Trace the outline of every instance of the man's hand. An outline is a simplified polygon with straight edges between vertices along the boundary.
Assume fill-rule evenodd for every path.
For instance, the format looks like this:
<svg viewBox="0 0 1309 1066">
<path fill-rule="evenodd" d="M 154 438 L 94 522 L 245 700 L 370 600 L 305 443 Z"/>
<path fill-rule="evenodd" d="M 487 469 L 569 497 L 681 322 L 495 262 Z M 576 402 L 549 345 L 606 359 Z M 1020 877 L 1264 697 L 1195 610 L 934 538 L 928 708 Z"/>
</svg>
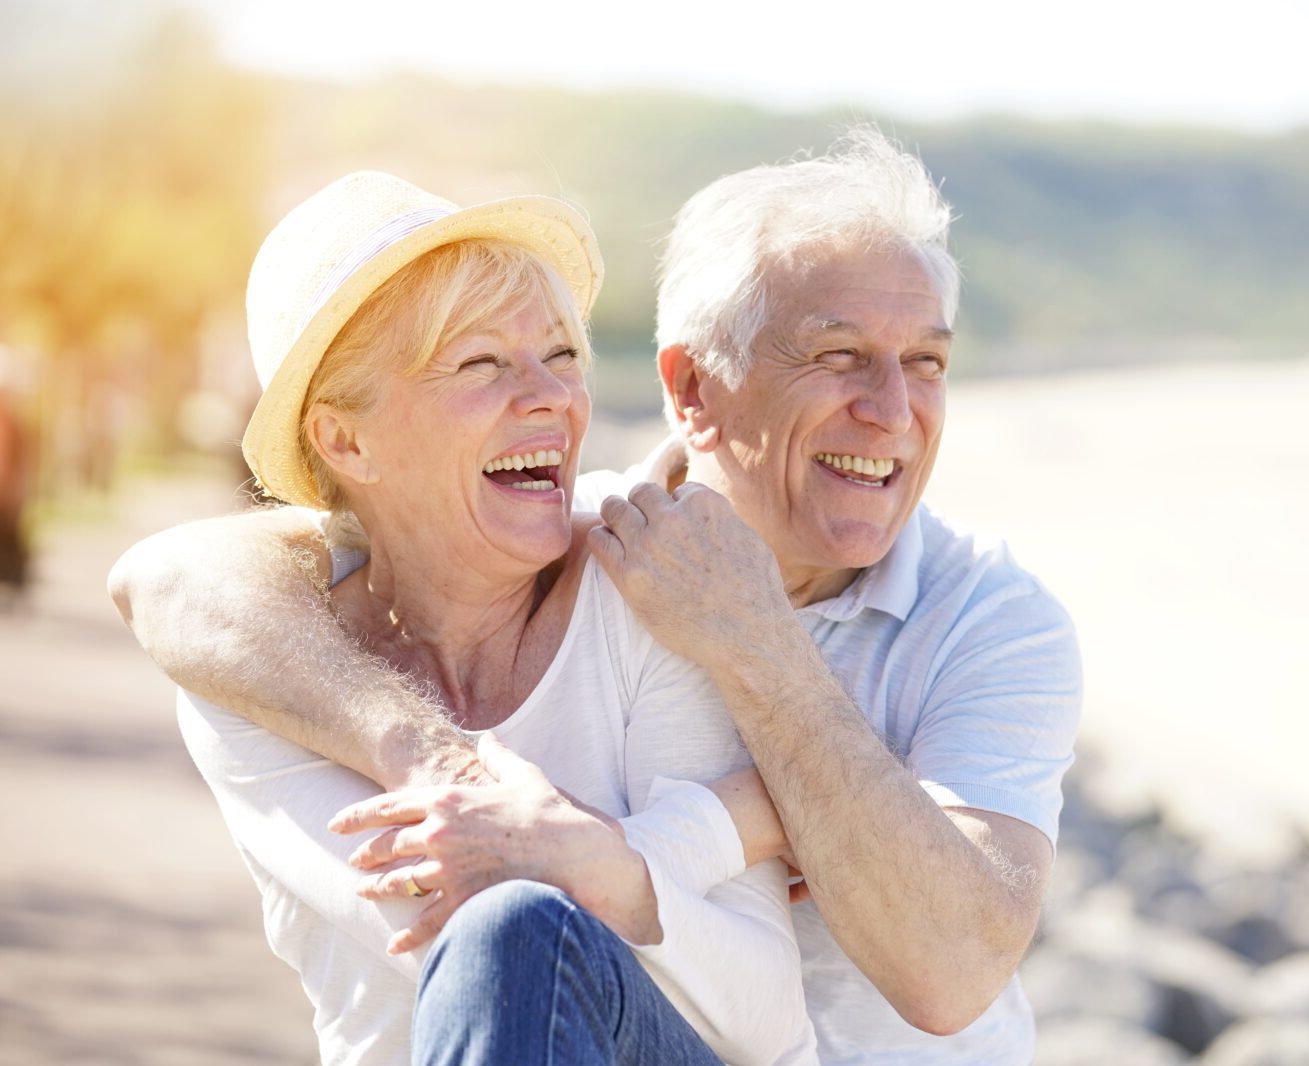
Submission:
<svg viewBox="0 0 1309 1066">
<path fill-rule="evenodd" d="M 437 935 L 457 908 L 475 893 L 505 880 L 528 879 L 559 886 L 621 934 L 637 942 L 658 938 L 657 920 L 650 926 L 653 899 L 643 861 L 626 843 L 616 822 L 572 803 L 540 770 L 485 733 L 478 744 L 478 758 L 492 785 L 429 786 L 381 795 L 338 812 L 329 828 L 342 833 L 383 828 L 388 830 L 359 847 L 351 858 L 352 864 L 369 873 L 358 888 L 362 897 L 380 900 L 407 896 L 410 883 L 429 893 L 431 900 L 412 926 L 394 935 L 387 949 L 392 955 L 415 949 Z"/>
<path fill-rule="evenodd" d="M 591 529 L 587 542 L 601 565 L 648 630 L 666 647 L 711 670 L 714 658 L 730 659 L 736 649 L 755 647 L 770 624 L 794 624 L 793 614 L 775 557 L 765 541 L 738 517 L 726 498 L 702 485 L 688 481 L 670 494 L 650 482 L 636 485 L 626 500 L 613 495 L 603 502 L 600 513 L 606 524 Z"/>
</svg>

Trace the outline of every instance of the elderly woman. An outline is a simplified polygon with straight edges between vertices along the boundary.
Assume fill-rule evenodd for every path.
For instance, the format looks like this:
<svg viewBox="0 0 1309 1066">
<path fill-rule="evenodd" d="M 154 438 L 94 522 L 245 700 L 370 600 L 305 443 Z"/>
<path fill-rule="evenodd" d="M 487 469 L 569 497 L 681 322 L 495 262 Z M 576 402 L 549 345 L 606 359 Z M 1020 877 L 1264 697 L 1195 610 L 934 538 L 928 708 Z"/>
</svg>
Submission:
<svg viewBox="0 0 1309 1066">
<path fill-rule="evenodd" d="M 324 831 L 333 811 L 376 794 L 371 782 L 184 693 L 178 710 L 184 735 L 261 890 L 271 947 L 299 971 L 312 1002 L 324 1062 L 397 1063 L 409 1058 L 409 1011 L 420 976 L 412 929 L 422 913 L 445 925 L 422 974 L 413 1053 L 424 1062 L 805 1062 L 814 1056 L 788 914 L 785 869 L 774 859 L 714 885 L 678 881 L 678 822 L 724 816 L 701 786 L 749 763 L 709 680 L 653 642 L 585 551 L 586 523 L 569 518 L 573 483 L 588 417 L 586 316 L 600 279 L 600 260 L 586 223 L 562 203 L 530 196 L 462 209 L 383 173 L 344 177 L 297 208 L 269 235 L 252 268 L 248 298 L 251 346 L 264 391 L 242 445 L 253 470 L 271 495 L 325 511 L 336 571 L 331 597 L 342 623 L 368 647 L 437 695 L 465 730 L 482 731 L 481 760 L 502 787 L 433 790 L 387 802 L 443 812 L 441 861 L 404 861 L 358 898 L 348 839 Z M 516 805 L 534 805 L 571 826 L 566 849 L 510 839 Z M 509 849 L 523 877 L 477 892 L 485 856 Z M 394 831 L 380 846 L 388 857 L 406 851 Z M 354 857 L 365 866 L 374 843 Z"/>
</svg>

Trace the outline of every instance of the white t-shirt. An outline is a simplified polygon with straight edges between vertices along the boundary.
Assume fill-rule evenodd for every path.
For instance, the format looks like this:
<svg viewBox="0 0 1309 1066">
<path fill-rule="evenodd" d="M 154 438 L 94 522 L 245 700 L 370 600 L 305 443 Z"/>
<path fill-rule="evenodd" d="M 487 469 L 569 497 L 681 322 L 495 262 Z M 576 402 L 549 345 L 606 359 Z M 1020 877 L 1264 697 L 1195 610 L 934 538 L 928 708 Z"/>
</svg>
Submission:
<svg viewBox="0 0 1309 1066">
<path fill-rule="evenodd" d="M 873 728 L 901 758 L 937 803 L 991 811 L 1022 820 L 1056 841 L 1063 775 L 1071 763 L 1081 701 L 1081 669 L 1075 633 L 1068 616 L 1037 580 L 1017 566 L 1002 543 L 984 544 L 954 530 L 920 504 L 882 561 L 864 571 L 838 596 L 802 608 L 797 615 Z M 818 1035 L 823 1066 L 885 1064 L 976 1064 L 1025 1066 L 1033 1060 L 1035 1039 L 1032 1011 L 1016 976 L 986 1012 L 963 1032 L 950 1037 L 936 1037 L 909 1026 L 839 949 L 812 901 L 792 908 L 802 959 L 807 1006 Z M 685 459 L 681 444 L 670 437 L 641 464 L 623 473 L 601 472 L 579 478 L 574 508 L 597 511 L 606 494 L 625 495 L 638 480 L 664 485 Z M 713 864 L 714 839 L 707 834 L 700 847 L 687 850 Z"/>
<path fill-rule="evenodd" d="M 687 782 L 709 782 L 750 762 L 709 678 L 659 646 L 640 625 L 594 561 L 586 564 L 572 620 L 556 658 L 530 697 L 494 732 L 508 747 L 542 767 L 557 786 L 623 820 L 628 838 L 646 858 L 656 892 L 664 938 L 659 946 L 633 948 L 648 972 L 717 1054 L 729 1063 L 816 1062 L 814 1036 L 804 1008 L 783 866 L 774 860 L 745 870 L 740 841 L 726 812 L 708 789 Z M 179 721 L 188 749 L 217 798 L 223 815 L 261 891 L 268 939 L 275 953 L 296 968 L 313 1003 L 323 1062 L 398 1065 L 409 1062 L 410 1015 L 421 958 L 385 956 L 385 942 L 424 906 L 423 900 L 368 902 L 353 894 L 359 874 L 344 861 L 360 841 L 327 833 L 326 823 L 339 808 L 378 791 L 371 781 L 186 693 L 179 694 Z"/>
</svg>

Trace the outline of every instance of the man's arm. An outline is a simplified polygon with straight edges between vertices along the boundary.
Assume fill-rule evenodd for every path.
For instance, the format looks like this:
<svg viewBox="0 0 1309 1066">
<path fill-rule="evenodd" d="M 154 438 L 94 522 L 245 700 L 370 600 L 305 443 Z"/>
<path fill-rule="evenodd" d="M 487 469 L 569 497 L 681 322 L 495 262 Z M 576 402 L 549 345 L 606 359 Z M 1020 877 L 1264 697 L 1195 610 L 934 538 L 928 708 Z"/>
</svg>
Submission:
<svg viewBox="0 0 1309 1066">
<path fill-rule="evenodd" d="M 700 664 L 713 676 L 771 794 L 812 895 L 839 945 L 909 1023 L 943 1035 L 960 1030 L 983 1012 L 1010 979 L 1033 935 L 1052 858 L 1051 844 L 1039 830 L 1015 819 L 988 812 L 938 806 L 904 765 L 887 749 L 830 671 L 787 601 L 775 560 L 762 541 L 740 521 L 723 498 L 700 486 L 686 485 L 671 498 L 651 485 L 633 490 L 632 504 L 611 498 L 601 512 L 612 529 L 592 532 L 591 548 L 652 633 L 668 646 Z"/>
<path fill-rule="evenodd" d="M 942 1035 L 957 1032 L 981 1014 L 1008 982 L 1034 934 L 1053 853 L 1045 835 L 1022 822 L 986 811 L 938 807 L 907 768 L 884 745 L 827 668 L 809 636 L 797 622 L 764 656 L 742 648 L 712 670 L 773 798 L 815 902 L 841 948 L 912 1025 Z"/>
<path fill-rule="evenodd" d="M 440 707 L 407 679 L 361 649 L 337 623 L 325 591 L 331 575 L 330 556 L 312 511 L 284 506 L 192 523 L 161 532 L 135 545 L 118 560 L 109 576 L 109 592 L 147 654 L 180 686 L 393 789 L 413 783 L 481 779 L 473 748 Z"/>
</svg>

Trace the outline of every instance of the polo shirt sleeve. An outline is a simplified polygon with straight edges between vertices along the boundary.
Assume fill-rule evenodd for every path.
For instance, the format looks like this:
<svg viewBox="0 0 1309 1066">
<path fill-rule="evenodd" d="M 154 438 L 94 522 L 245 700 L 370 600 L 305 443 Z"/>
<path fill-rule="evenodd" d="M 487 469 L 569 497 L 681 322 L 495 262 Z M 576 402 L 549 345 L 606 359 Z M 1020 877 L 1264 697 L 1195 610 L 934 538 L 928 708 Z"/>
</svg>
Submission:
<svg viewBox="0 0 1309 1066">
<path fill-rule="evenodd" d="M 938 805 L 969 807 L 1007 815 L 1037 827 L 1054 843 L 1057 839 L 1062 777 L 1071 764 L 1082 696 L 1082 677 L 1079 652 L 1072 622 L 1058 603 L 1033 578 L 1024 576 L 978 588 L 937 651 L 906 763 Z"/>
</svg>

